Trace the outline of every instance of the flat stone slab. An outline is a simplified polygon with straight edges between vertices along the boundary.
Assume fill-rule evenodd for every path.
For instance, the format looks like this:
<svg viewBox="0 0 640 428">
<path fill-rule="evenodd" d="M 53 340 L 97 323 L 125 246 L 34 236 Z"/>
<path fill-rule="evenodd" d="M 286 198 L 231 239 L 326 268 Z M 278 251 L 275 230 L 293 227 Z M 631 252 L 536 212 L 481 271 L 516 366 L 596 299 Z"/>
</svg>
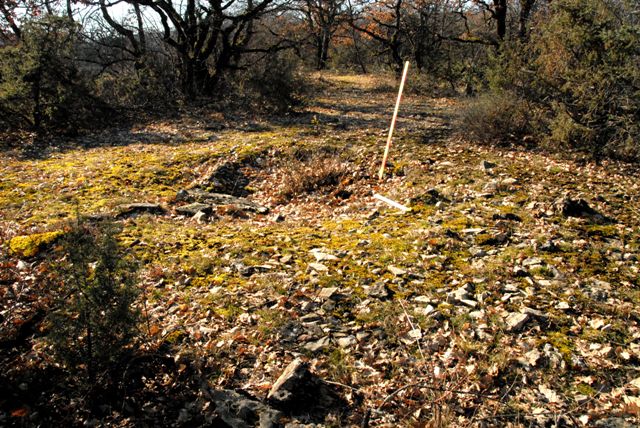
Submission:
<svg viewBox="0 0 640 428">
<path fill-rule="evenodd" d="M 254 212 L 260 214 L 265 214 L 269 212 L 269 208 L 260 205 L 248 199 L 227 194 L 206 192 L 206 191 L 199 189 L 192 189 L 188 190 L 180 190 L 176 196 L 176 200 L 206 205 L 211 207 L 226 206 L 234 206 L 243 211 Z"/>
<path fill-rule="evenodd" d="M 165 214 L 165 209 L 158 204 L 152 203 L 131 203 L 117 206 L 117 213 L 114 218 L 122 218 L 135 215 L 144 213 L 157 214 Z"/>
<path fill-rule="evenodd" d="M 204 212 L 206 214 L 210 214 L 214 208 L 210 205 L 196 202 L 190 204 L 179 207 L 176 208 L 176 212 L 180 214 L 186 215 L 193 216 L 200 212 Z"/>
</svg>

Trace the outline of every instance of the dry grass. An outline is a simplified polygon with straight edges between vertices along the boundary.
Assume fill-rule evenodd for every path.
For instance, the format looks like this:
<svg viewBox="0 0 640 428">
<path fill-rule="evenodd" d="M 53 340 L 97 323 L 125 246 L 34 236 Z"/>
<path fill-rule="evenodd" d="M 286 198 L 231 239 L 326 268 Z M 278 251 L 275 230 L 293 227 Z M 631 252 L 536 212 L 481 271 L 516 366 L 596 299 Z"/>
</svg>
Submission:
<svg viewBox="0 0 640 428">
<path fill-rule="evenodd" d="M 340 184 L 342 180 L 346 178 L 349 172 L 349 165 L 340 158 L 337 154 L 326 153 L 307 154 L 304 153 L 291 155 L 283 164 L 280 169 L 281 183 L 278 195 L 284 202 L 302 194 L 315 192 L 323 188 L 327 189 Z"/>
</svg>

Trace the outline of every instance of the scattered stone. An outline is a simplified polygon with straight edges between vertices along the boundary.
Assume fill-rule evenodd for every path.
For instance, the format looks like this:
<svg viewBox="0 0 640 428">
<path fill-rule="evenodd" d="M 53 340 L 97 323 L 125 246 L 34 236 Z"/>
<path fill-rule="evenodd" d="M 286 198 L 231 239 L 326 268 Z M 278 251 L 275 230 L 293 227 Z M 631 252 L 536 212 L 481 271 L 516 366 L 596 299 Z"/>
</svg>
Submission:
<svg viewBox="0 0 640 428">
<path fill-rule="evenodd" d="M 508 177 L 508 178 L 503 179 L 500 184 L 503 186 L 510 186 L 514 185 L 518 183 L 518 180 L 512 177 Z"/>
<path fill-rule="evenodd" d="M 482 228 L 468 228 L 461 230 L 462 235 L 463 234 L 470 234 L 475 235 L 483 233 L 486 230 Z"/>
<path fill-rule="evenodd" d="M 363 341 L 370 337 L 372 335 L 368 332 L 362 331 L 356 333 L 356 339 L 359 341 Z"/>
<path fill-rule="evenodd" d="M 256 400 L 251 399 L 234 391 L 228 390 L 213 391 L 210 395 L 213 403 L 214 403 L 216 412 L 226 426 L 238 428 L 245 428 L 253 427 L 268 428 L 281 426 L 282 413 Z"/>
<path fill-rule="evenodd" d="M 402 276 L 406 274 L 408 272 L 405 270 L 391 265 L 387 267 L 387 270 L 391 273 L 396 276 Z"/>
<path fill-rule="evenodd" d="M 198 211 L 192 218 L 192 219 L 200 224 L 205 223 L 208 221 L 209 217 L 209 215 L 203 211 Z"/>
<path fill-rule="evenodd" d="M 264 214 L 268 213 L 269 209 L 244 198 L 222 193 L 213 193 L 195 188 L 188 190 L 180 190 L 176 196 L 176 201 L 196 202 L 214 207 L 234 206 L 241 211 L 252 212 L 260 214 Z"/>
<path fill-rule="evenodd" d="M 316 261 L 320 262 L 323 261 L 335 261 L 339 258 L 335 256 L 327 253 L 325 253 L 318 249 L 313 249 L 309 252 L 315 257 Z"/>
<path fill-rule="evenodd" d="M 23 271 L 27 269 L 28 267 L 27 263 L 21 260 L 19 260 L 16 265 L 16 268 L 21 271 Z"/>
<path fill-rule="evenodd" d="M 280 257 L 279 262 L 283 264 L 288 264 L 293 258 L 294 257 L 290 254 L 287 254 Z"/>
<path fill-rule="evenodd" d="M 322 299 L 328 299 L 330 298 L 337 292 L 338 288 L 336 287 L 325 287 L 327 288 L 322 288 L 318 294 L 318 297 Z"/>
<path fill-rule="evenodd" d="M 328 267 L 320 263 L 309 263 L 309 267 L 318 272 L 328 272 Z"/>
<path fill-rule="evenodd" d="M 475 247 L 470 247 L 469 250 L 468 250 L 472 257 L 481 258 L 481 257 L 485 257 L 487 254 L 485 250 L 480 247 L 474 246 Z"/>
<path fill-rule="evenodd" d="M 632 428 L 634 425 L 621 417 L 608 417 L 610 418 L 601 419 L 595 422 L 594 427 L 599 428 Z"/>
<path fill-rule="evenodd" d="M 285 216 L 283 214 L 279 213 L 277 214 L 276 214 L 271 218 L 271 222 L 272 221 L 276 223 L 280 223 L 284 221 L 285 220 Z"/>
<path fill-rule="evenodd" d="M 313 323 L 321 320 L 321 318 L 318 314 L 312 313 L 303 316 L 299 318 L 299 321 L 304 324 Z"/>
<path fill-rule="evenodd" d="M 523 313 L 511 313 L 505 318 L 506 327 L 506 331 L 511 332 L 516 332 L 521 330 L 530 319 L 530 315 Z"/>
<path fill-rule="evenodd" d="M 463 301 L 472 301 L 473 297 L 471 293 L 473 290 L 473 288 L 469 289 L 469 284 L 466 285 L 459 288 L 454 291 L 447 294 L 447 302 L 452 304 L 459 303 L 463 303 Z"/>
<path fill-rule="evenodd" d="M 545 262 L 541 259 L 536 257 L 526 258 L 522 263 L 522 266 L 527 267 L 537 266 L 545 264 L 543 263 Z"/>
<path fill-rule="evenodd" d="M 476 321 L 479 320 L 483 319 L 485 316 L 485 311 L 483 310 L 474 310 L 476 311 L 472 311 L 468 314 L 470 318 L 476 320 Z"/>
<path fill-rule="evenodd" d="M 118 213 L 114 217 L 118 219 L 138 215 L 143 213 L 156 214 L 160 215 L 165 213 L 165 210 L 159 204 L 149 203 L 132 203 L 128 204 L 119 205 L 117 208 Z"/>
<path fill-rule="evenodd" d="M 329 347 L 330 343 L 330 339 L 329 336 L 325 336 L 315 341 L 310 342 L 304 345 L 305 349 L 311 352 L 317 352 L 325 349 Z"/>
<path fill-rule="evenodd" d="M 480 164 L 480 168 L 481 170 L 486 172 L 491 170 L 495 168 L 498 165 L 495 163 L 493 163 L 486 160 L 482 160 Z"/>
<path fill-rule="evenodd" d="M 556 243 L 552 240 L 550 240 L 538 247 L 539 250 L 544 252 L 555 253 L 560 251 L 560 249 Z"/>
<path fill-rule="evenodd" d="M 207 213 L 212 213 L 212 206 L 207 204 L 197 203 L 198 202 L 182 206 L 175 209 L 178 214 L 193 216 L 200 212 Z"/>
<path fill-rule="evenodd" d="M 351 335 L 349 335 L 349 336 L 337 338 L 336 343 L 342 348 L 348 348 L 356 344 L 357 340 L 355 336 Z"/>
<path fill-rule="evenodd" d="M 572 199 L 567 196 L 559 199 L 553 204 L 556 210 L 565 217 L 574 217 L 583 218 L 588 217 L 602 221 L 609 221 L 609 219 L 591 207 L 585 199 Z"/>
<path fill-rule="evenodd" d="M 542 311 L 538 310 L 528 307 L 524 307 L 522 311 L 524 313 L 540 319 L 544 320 L 548 319 L 548 314 L 547 314 Z"/>
<path fill-rule="evenodd" d="M 492 216 L 492 219 L 498 221 L 496 220 L 514 221 L 519 222 L 523 221 L 521 217 L 515 214 L 511 213 L 507 213 L 503 214 L 501 213 L 497 213 Z"/>
<path fill-rule="evenodd" d="M 516 277 L 520 277 L 520 278 L 529 276 L 529 272 L 525 269 L 519 266 L 515 266 L 513 270 L 513 275 Z"/>
<path fill-rule="evenodd" d="M 419 195 L 410 199 L 410 205 L 420 204 L 427 205 L 437 205 L 435 204 L 446 202 L 446 203 L 451 202 L 448 198 L 441 194 L 438 190 L 432 188 L 428 190 L 423 194 Z"/>
<path fill-rule="evenodd" d="M 498 181 L 493 180 L 485 184 L 482 190 L 484 192 L 484 196 L 490 196 L 494 194 L 498 191 L 499 185 Z"/>
<path fill-rule="evenodd" d="M 420 306 L 414 308 L 414 312 L 417 314 L 425 316 L 429 315 L 434 312 L 435 308 L 431 305 L 427 305 L 426 307 Z"/>
<path fill-rule="evenodd" d="M 422 296 L 417 296 L 412 300 L 416 303 L 421 304 L 429 304 L 433 302 L 434 301 L 430 298 L 426 296 L 420 295 Z"/>
<path fill-rule="evenodd" d="M 366 294 L 371 297 L 383 300 L 387 299 L 392 297 L 394 293 L 386 284 L 381 282 L 377 282 L 377 283 L 370 287 L 366 290 Z"/>
<path fill-rule="evenodd" d="M 328 385 L 310 371 L 307 363 L 303 362 L 299 357 L 291 362 L 273 385 L 268 394 L 267 401 L 274 406 L 284 411 L 289 414 L 308 414 L 318 409 L 326 410 L 342 403 L 342 401 L 336 393 L 330 389 Z"/>
<path fill-rule="evenodd" d="M 567 302 L 561 301 L 555 307 L 556 309 L 561 310 L 567 310 L 571 308 L 571 307 Z"/>
<path fill-rule="evenodd" d="M 460 302 L 465 305 L 471 308 L 473 308 L 477 307 L 478 303 L 479 302 L 469 299 L 461 299 Z"/>
</svg>

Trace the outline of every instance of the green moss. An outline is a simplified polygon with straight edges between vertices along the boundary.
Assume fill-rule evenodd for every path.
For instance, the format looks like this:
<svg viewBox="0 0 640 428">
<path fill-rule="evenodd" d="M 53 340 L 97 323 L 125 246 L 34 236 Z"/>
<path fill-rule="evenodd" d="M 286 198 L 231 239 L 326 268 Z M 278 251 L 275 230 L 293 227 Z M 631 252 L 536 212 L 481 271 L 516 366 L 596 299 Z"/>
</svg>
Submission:
<svg viewBox="0 0 640 428">
<path fill-rule="evenodd" d="M 597 392 L 594 388 L 589 385 L 583 383 L 579 383 L 576 387 L 575 389 L 577 393 L 588 396 L 594 396 Z"/>
<path fill-rule="evenodd" d="M 561 332 L 551 332 L 546 341 L 550 344 L 554 346 L 562 356 L 565 361 L 570 361 L 573 353 L 574 348 L 574 344 L 570 338 L 565 334 Z"/>
<path fill-rule="evenodd" d="M 530 272 L 531 275 L 538 278 L 554 278 L 555 276 L 554 272 L 549 267 L 545 266 L 539 266 L 531 269 Z"/>
<path fill-rule="evenodd" d="M 52 232 L 47 232 L 29 235 L 18 236 L 11 239 L 9 245 L 10 252 L 15 255 L 22 257 L 32 257 L 39 253 L 43 248 L 52 243 L 65 233 L 61 231 L 54 231 Z"/>
</svg>

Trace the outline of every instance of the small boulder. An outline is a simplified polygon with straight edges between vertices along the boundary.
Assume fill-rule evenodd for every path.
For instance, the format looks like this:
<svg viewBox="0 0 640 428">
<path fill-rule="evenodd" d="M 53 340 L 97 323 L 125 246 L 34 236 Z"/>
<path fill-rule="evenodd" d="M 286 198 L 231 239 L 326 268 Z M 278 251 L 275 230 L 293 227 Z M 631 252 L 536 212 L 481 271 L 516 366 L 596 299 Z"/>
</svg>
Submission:
<svg viewBox="0 0 640 428">
<path fill-rule="evenodd" d="M 517 332 L 521 330 L 526 324 L 530 319 L 530 315 L 526 313 L 511 313 L 505 318 L 506 328 L 506 332 Z"/>
<path fill-rule="evenodd" d="M 128 204 L 119 205 L 117 208 L 118 213 L 115 216 L 115 218 L 119 219 L 137 215 L 144 213 L 155 214 L 164 214 L 165 210 L 159 204 L 149 203 L 132 203 Z"/>
<path fill-rule="evenodd" d="M 308 365 L 301 358 L 297 358 L 291 362 L 273 385 L 267 396 L 267 401 L 275 407 L 284 411 L 289 414 L 295 414 L 312 413 L 319 410 L 324 412 L 328 409 L 340 404 L 341 401 L 338 395 L 324 382 L 310 371 Z"/>
<path fill-rule="evenodd" d="M 281 426 L 282 413 L 260 402 L 230 390 L 220 390 L 211 392 L 211 398 L 215 406 L 216 413 L 225 425 L 236 428 L 252 427 L 269 428 Z"/>
<path fill-rule="evenodd" d="M 183 215 L 191 216 L 195 216 L 197 213 L 202 212 L 209 215 L 212 211 L 212 206 L 210 205 L 196 202 L 190 204 L 179 207 L 176 208 L 176 212 Z"/>
<path fill-rule="evenodd" d="M 554 204 L 555 210 L 565 217 L 589 218 L 604 221 L 609 219 L 591 207 L 585 199 L 571 199 L 568 195 L 557 200 Z"/>
</svg>

